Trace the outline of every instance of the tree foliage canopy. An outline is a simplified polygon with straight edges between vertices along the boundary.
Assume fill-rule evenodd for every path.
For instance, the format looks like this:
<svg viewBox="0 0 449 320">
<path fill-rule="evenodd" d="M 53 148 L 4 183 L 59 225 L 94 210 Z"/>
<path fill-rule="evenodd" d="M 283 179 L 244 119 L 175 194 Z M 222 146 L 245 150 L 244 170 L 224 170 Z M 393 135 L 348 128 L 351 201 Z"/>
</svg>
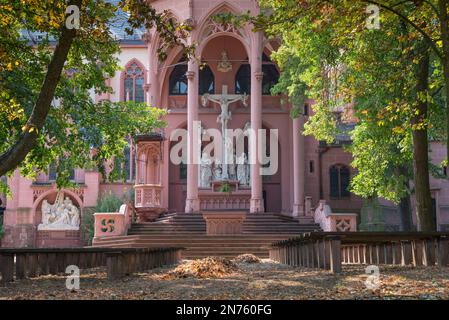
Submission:
<svg viewBox="0 0 449 320">
<path fill-rule="evenodd" d="M 23 175 L 32 178 L 40 171 L 47 171 L 49 163 L 57 162 L 58 186 L 67 185 L 71 170 L 77 167 L 99 167 L 104 173 L 104 160 L 113 157 L 123 157 L 123 147 L 128 144 L 127 138 L 138 133 L 146 133 L 164 125 L 162 109 L 151 107 L 143 103 L 102 101 L 96 104 L 92 95 L 111 92 L 105 81 L 120 71 L 118 56 L 120 45 L 111 32 L 119 11 L 127 13 L 128 34 L 132 34 L 138 28 L 157 29 L 162 39 L 159 55 L 163 59 L 167 48 L 181 45 L 189 52 L 184 40 L 188 34 L 189 26 L 174 21 L 166 12 L 158 13 L 145 0 L 108 1 L 98 0 L 45 1 L 38 0 L 0 0 L 0 158 L 2 163 L 0 175 L 10 174 L 18 167 Z M 80 9 L 80 29 L 69 30 L 64 26 L 67 18 L 66 9 L 70 5 L 77 5 Z"/>
</svg>

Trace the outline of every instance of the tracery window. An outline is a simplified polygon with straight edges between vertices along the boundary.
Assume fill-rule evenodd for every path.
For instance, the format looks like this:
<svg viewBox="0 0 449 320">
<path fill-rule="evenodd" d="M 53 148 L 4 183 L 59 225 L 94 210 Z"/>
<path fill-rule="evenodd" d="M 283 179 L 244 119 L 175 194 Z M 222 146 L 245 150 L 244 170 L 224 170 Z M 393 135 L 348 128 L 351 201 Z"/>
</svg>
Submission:
<svg viewBox="0 0 449 320">
<path fill-rule="evenodd" d="M 124 95 L 123 100 L 126 101 L 144 102 L 145 100 L 144 89 L 144 85 L 145 71 L 141 65 L 136 62 L 132 62 L 125 70 L 124 79 Z"/>
</svg>

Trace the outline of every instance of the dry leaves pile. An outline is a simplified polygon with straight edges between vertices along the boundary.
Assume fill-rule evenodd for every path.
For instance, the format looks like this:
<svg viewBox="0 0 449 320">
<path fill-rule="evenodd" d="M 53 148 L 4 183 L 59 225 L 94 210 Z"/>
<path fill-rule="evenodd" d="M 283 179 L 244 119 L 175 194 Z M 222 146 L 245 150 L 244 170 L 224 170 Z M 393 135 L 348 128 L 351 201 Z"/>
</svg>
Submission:
<svg viewBox="0 0 449 320">
<path fill-rule="evenodd" d="M 328 271 L 292 267 L 265 260 L 260 263 L 239 263 L 237 268 L 235 263 L 225 259 L 209 258 L 197 261 L 186 261 L 178 267 L 169 266 L 134 275 L 115 281 L 108 281 L 105 270 L 97 270 L 97 273 L 81 271 L 80 290 L 72 291 L 66 289 L 66 275 L 46 276 L 16 281 L 5 287 L 0 287 L 0 299 L 132 299 L 136 300 L 157 299 L 196 299 L 200 300 L 209 299 L 249 299 L 253 300 L 278 299 L 286 300 L 337 299 L 449 299 L 449 268 L 423 267 L 380 266 L 380 287 L 374 290 L 367 288 L 365 281 L 369 278 L 364 266 L 343 266 L 342 274 L 333 274 Z"/>
<path fill-rule="evenodd" d="M 178 266 L 172 271 L 166 274 L 162 279 L 199 278 L 218 278 L 229 275 L 237 271 L 238 269 L 237 265 L 232 261 L 228 259 L 220 257 L 209 257 L 202 259 L 198 260 L 188 261 Z"/>
<path fill-rule="evenodd" d="M 239 263 L 261 263 L 262 261 L 262 260 L 253 254 L 242 254 L 233 259 L 234 262 Z"/>
</svg>

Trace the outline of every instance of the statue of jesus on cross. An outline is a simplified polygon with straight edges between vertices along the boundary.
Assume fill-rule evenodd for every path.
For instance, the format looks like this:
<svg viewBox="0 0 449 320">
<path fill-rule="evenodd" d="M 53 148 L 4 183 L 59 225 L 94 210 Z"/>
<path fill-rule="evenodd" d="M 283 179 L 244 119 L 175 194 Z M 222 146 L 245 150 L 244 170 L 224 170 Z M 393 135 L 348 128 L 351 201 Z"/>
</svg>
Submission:
<svg viewBox="0 0 449 320">
<path fill-rule="evenodd" d="M 222 166 L 223 170 L 221 180 L 229 180 L 228 169 L 228 152 L 227 148 L 226 148 L 229 144 L 227 136 L 227 131 L 228 121 L 232 119 L 232 115 L 229 109 L 229 105 L 233 103 L 238 101 L 242 101 L 244 106 L 247 107 L 247 100 L 248 96 L 246 94 L 242 95 L 228 94 L 228 87 L 225 85 L 223 85 L 222 90 L 222 94 L 217 94 L 209 95 L 211 94 L 206 94 L 202 96 L 202 103 L 205 108 L 209 100 L 210 101 L 219 104 L 221 108 L 221 112 L 217 119 L 217 123 L 221 123 L 222 137 L 223 138 L 222 145 L 222 153 L 223 157 Z"/>
</svg>

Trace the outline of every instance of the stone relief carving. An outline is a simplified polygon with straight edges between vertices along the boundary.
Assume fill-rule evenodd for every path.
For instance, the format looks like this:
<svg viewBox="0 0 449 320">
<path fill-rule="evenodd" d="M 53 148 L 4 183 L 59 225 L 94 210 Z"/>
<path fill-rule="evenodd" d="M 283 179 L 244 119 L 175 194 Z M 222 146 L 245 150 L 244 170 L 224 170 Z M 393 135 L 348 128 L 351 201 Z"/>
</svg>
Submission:
<svg viewBox="0 0 449 320">
<path fill-rule="evenodd" d="M 79 210 L 72 202 L 69 197 L 64 197 L 64 193 L 59 190 L 56 200 L 54 204 L 50 204 L 47 200 L 44 200 L 42 204 L 42 223 L 38 225 L 38 230 L 79 230 L 80 222 L 80 214 Z"/>
<path fill-rule="evenodd" d="M 232 64 L 228 57 L 227 52 L 225 51 L 223 51 L 221 55 L 221 59 L 218 63 L 217 66 L 217 70 L 223 73 L 226 73 L 232 71 Z"/>
</svg>

